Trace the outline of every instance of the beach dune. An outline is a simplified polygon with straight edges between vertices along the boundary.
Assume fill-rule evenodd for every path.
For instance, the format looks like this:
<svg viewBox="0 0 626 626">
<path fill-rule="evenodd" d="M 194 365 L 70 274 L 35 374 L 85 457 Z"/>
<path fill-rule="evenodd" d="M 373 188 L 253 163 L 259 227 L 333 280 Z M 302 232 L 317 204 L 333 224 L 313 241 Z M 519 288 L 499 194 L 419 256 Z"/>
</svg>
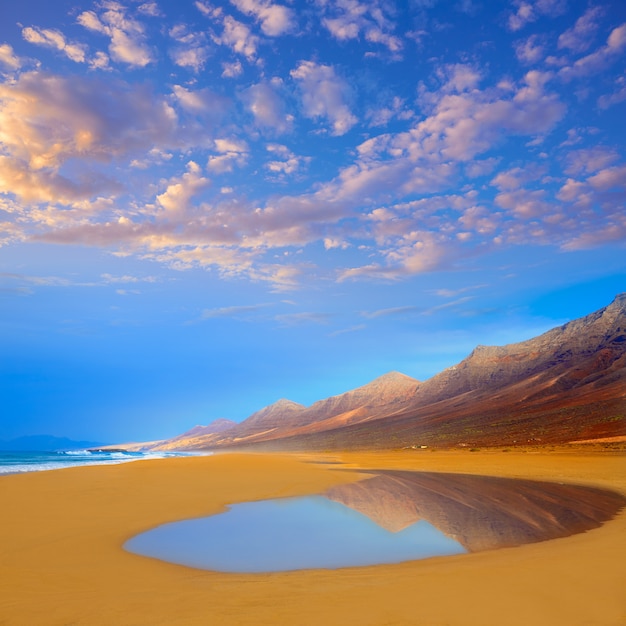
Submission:
<svg viewBox="0 0 626 626">
<path fill-rule="evenodd" d="M 217 513 L 230 503 L 320 492 L 363 476 L 344 469 L 406 469 L 500 475 L 594 485 L 626 493 L 626 458 L 610 454 L 524 453 L 464 452 L 425 453 L 359 453 L 307 456 L 237 454 L 143 461 L 107 467 L 97 466 L 1 477 L 2 514 L 0 518 L 0 625 L 70 625 L 238 624 L 343 625 L 510 626 L 616 626 L 626 624 L 626 600 L 623 593 L 626 576 L 626 515 L 624 511 L 599 529 L 562 539 L 513 548 L 392 565 L 270 574 L 225 574 L 187 568 L 128 553 L 122 547 L 127 539 L 159 524 Z M 337 461 L 337 465 L 311 461 Z"/>
</svg>

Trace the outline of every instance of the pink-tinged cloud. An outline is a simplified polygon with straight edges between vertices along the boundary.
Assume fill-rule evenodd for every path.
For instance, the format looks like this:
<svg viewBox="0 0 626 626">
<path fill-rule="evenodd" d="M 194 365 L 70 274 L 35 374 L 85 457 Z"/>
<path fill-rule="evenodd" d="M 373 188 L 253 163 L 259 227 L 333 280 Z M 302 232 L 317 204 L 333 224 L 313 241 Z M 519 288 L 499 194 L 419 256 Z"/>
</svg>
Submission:
<svg viewBox="0 0 626 626">
<path fill-rule="evenodd" d="M 291 76 L 298 82 L 301 94 L 303 111 L 305 116 L 312 119 L 325 118 L 331 123 L 333 135 L 342 135 L 346 133 L 357 123 L 357 119 L 351 112 L 348 105 L 350 90 L 348 83 L 343 79 L 336 75 L 334 68 L 311 61 L 302 61 L 295 70 L 291 70 Z"/>
<path fill-rule="evenodd" d="M 565 81 L 588 76 L 594 73 L 604 71 L 622 55 L 626 49 L 626 22 L 611 31 L 606 44 L 594 52 L 577 60 L 573 65 L 563 67 L 559 72 L 559 76 Z"/>
<path fill-rule="evenodd" d="M 51 48 L 63 53 L 71 60 L 78 63 L 84 63 L 86 59 L 87 46 L 83 44 L 68 42 L 62 32 L 55 29 L 41 29 L 37 27 L 27 27 L 22 29 L 22 36 L 26 41 L 35 45 Z"/>
<path fill-rule="evenodd" d="M 251 16 L 260 23 L 263 34 L 270 36 L 279 36 L 293 31 L 297 25 L 296 15 L 293 9 L 280 4 L 274 3 L 268 0 L 230 0 L 242 13 Z"/>
<path fill-rule="evenodd" d="M 590 46 L 598 28 L 598 19 L 605 13 L 601 7 L 597 6 L 588 9 L 583 16 L 580 17 L 572 27 L 561 34 L 558 40 L 558 49 L 566 48 L 576 53 L 581 53 L 587 50 Z"/>
<path fill-rule="evenodd" d="M 93 11 L 84 11 L 77 17 L 77 22 L 85 28 L 93 32 L 99 33 L 109 37 L 110 41 L 108 49 L 111 57 L 116 61 L 135 67 L 144 67 L 154 61 L 153 53 L 146 41 L 144 27 L 140 22 L 128 16 L 123 6 L 117 3 L 102 4 L 104 10 L 100 10 L 100 15 Z"/>
</svg>

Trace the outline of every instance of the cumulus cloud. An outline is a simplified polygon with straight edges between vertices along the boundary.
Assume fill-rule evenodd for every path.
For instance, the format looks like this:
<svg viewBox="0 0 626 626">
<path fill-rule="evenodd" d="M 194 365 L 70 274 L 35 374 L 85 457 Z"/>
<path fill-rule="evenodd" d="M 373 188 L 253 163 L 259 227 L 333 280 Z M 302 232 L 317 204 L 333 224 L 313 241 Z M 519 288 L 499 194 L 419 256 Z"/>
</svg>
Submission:
<svg viewBox="0 0 626 626">
<path fill-rule="evenodd" d="M 229 139 L 215 139 L 215 150 L 217 154 L 209 157 L 207 168 L 216 173 L 231 172 L 235 166 L 241 167 L 246 163 L 249 153 L 249 148 L 245 141 L 234 138 Z"/>
<path fill-rule="evenodd" d="M 109 51 L 111 58 L 116 61 L 136 67 L 144 67 L 154 61 L 153 55 L 145 40 L 145 31 L 143 25 L 138 21 L 128 16 L 123 6 L 116 2 L 102 2 L 100 14 L 93 11 L 84 11 L 77 17 L 77 22 L 88 30 L 105 35 L 110 38 Z"/>
<path fill-rule="evenodd" d="M 176 43 L 175 47 L 170 50 L 170 55 L 175 64 L 181 67 L 186 67 L 191 69 L 196 73 L 202 70 L 209 56 L 209 49 L 205 44 L 205 35 L 202 33 L 190 32 L 185 24 L 180 24 L 169 30 L 169 35 Z"/>
<path fill-rule="evenodd" d="M 266 149 L 273 158 L 265 163 L 265 167 L 270 173 L 274 179 L 283 180 L 288 176 L 295 174 L 300 170 L 304 162 L 309 162 L 309 158 L 297 156 L 285 146 L 280 144 L 267 144 Z"/>
<path fill-rule="evenodd" d="M 174 85 L 172 91 L 177 103 L 186 111 L 195 115 L 203 117 L 217 120 L 226 114 L 230 104 L 229 100 L 212 92 L 206 88 L 191 90 L 179 85 Z"/>
<path fill-rule="evenodd" d="M 314 119 L 325 118 L 331 123 L 333 135 L 342 135 L 348 132 L 358 121 L 349 108 L 347 102 L 350 92 L 349 86 L 346 81 L 336 75 L 333 67 L 326 65 L 321 65 L 311 61 L 302 61 L 295 70 L 291 70 L 291 76 L 299 83 L 301 94 L 303 111 L 306 117 Z"/>
<path fill-rule="evenodd" d="M 616 61 L 626 48 L 626 22 L 612 30 L 607 40 L 606 44 L 594 52 L 579 59 L 572 65 L 564 67 L 559 71 L 559 74 L 565 81 L 577 78 L 588 76 L 594 73 L 603 71 L 611 64 Z"/>
<path fill-rule="evenodd" d="M 119 191 L 121 185 L 98 172 L 97 164 L 124 157 L 151 148 L 155 143 L 164 146 L 184 145 L 183 134 L 179 132 L 176 114 L 164 99 L 155 96 L 147 86 L 131 86 L 121 81 L 104 82 L 96 78 L 63 77 L 37 72 L 26 72 L 13 82 L 0 84 L 0 143 L 3 153 L 0 167 L 1 191 L 15 195 L 29 202 L 45 201 L 67 203 L 90 197 L 104 190 Z M 73 159 L 76 165 L 64 172 L 63 168 Z"/>
<path fill-rule="evenodd" d="M 594 36 L 598 28 L 598 24 L 597 20 L 602 16 L 603 10 L 599 7 L 591 7 L 576 21 L 575 25 L 561 34 L 558 39 L 558 49 L 566 48 L 576 53 L 582 53 L 590 47 Z"/>
<path fill-rule="evenodd" d="M 243 71 L 243 67 L 240 61 L 233 62 L 226 62 L 222 64 L 223 70 L 222 77 L 233 78 L 239 76 Z"/>
<path fill-rule="evenodd" d="M 33 44 L 58 50 L 64 54 L 71 60 L 78 63 L 84 63 L 86 59 L 87 45 L 68 42 L 63 34 L 59 31 L 55 29 L 41 29 L 37 27 L 27 27 L 22 29 L 22 35 L 25 40 Z"/>
<path fill-rule="evenodd" d="M 293 121 L 293 115 L 287 114 L 285 103 L 283 99 L 277 90 L 281 88 L 283 81 L 277 80 L 255 84 L 248 88 L 244 94 L 244 100 L 249 110 L 254 116 L 256 124 L 261 127 L 271 129 L 279 133 L 284 133 L 290 129 Z"/>
<path fill-rule="evenodd" d="M 231 16 L 225 16 L 223 20 L 223 31 L 221 36 L 213 36 L 216 43 L 230 47 L 234 52 L 243 56 L 249 61 L 254 60 L 257 55 L 257 51 L 259 43 L 259 38 L 252 34 L 251 30 L 244 24 L 238 21 Z"/>
<path fill-rule="evenodd" d="M 0 45 L 0 67 L 3 66 L 11 70 L 15 70 L 20 69 L 22 63 L 18 56 L 14 52 L 13 48 L 9 44 L 5 43 Z"/>
<path fill-rule="evenodd" d="M 393 34 L 395 12 L 391 4 L 374 0 L 365 1 L 357 0 L 337 0 L 323 3 L 325 14 L 322 20 L 323 24 L 333 37 L 341 41 L 357 39 L 362 36 L 366 41 L 382 45 L 398 58 L 403 49 L 403 42 L 399 37 Z"/>
<path fill-rule="evenodd" d="M 537 35 L 533 35 L 525 40 L 518 42 L 515 46 L 516 57 L 522 62 L 528 64 L 535 64 L 542 60 L 544 56 L 544 48 L 540 41 L 540 39 Z"/>
<path fill-rule="evenodd" d="M 210 181 L 202 175 L 201 169 L 197 163 L 190 161 L 187 165 L 187 172 L 180 177 L 176 177 L 168 182 L 166 190 L 155 198 L 157 202 L 169 215 L 186 212 L 190 207 L 190 201 L 210 185 Z"/>
<path fill-rule="evenodd" d="M 508 26 L 510 30 L 515 31 L 520 30 L 528 24 L 536 21 L 542 16 L 549 16 L 553 17 L 563 14 L 567 8 L 566 0 L 516 0 L 514 4 L 516 8 L 515 12 L 510 14 L 508 20 Z"/>
<path fill-rule="evenodd" d="M 286 6 L 274 3 L 268 0 L 230 0 L 239 10 L 247 15 L 251 16 L 260 23 L 263 33 L 269 36 L 279 36 L 290 32 L 294 30 L 296 26 L 296 16 L 294 10 Z"/>
</svg>

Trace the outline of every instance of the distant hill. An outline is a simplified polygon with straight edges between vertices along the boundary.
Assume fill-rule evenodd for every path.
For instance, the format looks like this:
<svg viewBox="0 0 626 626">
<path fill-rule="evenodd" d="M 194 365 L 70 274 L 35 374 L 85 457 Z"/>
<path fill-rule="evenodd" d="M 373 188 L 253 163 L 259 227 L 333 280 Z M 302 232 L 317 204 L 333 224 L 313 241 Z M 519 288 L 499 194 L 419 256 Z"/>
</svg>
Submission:
<svg viewBox="0 0 626 626">
<path fill-rule="evenodd" d="M 25 436 L 6 441 L 0 441 L 0 451 L 19 451 L 38 452 L 59 451 L 85 449 L 105 445 L 99 442 L 85 441 L 77 441 L 66 438 L 47 435 L 35 435 L 33 436 Z"/>
<path fill-rule="evenodd" d="M 387 374 L 362 387 L 318 402 L 308 407 L 286 400 L 281 400 L 222 432 L 200 433 L 192 438 L 182 435 L 160 445 L 168 448 L 205 449 L 237 448 L 298 450 L 367 448 L 393 448 L 415 446 L 471 446 L 547 444 L 626 435 L 626 294 L 620 294 L 609 306 L 524 342 L 496 347 L 478 346 L 466 359 L 426 381 L 420 382 L 397 372 Z"/>
</svg>

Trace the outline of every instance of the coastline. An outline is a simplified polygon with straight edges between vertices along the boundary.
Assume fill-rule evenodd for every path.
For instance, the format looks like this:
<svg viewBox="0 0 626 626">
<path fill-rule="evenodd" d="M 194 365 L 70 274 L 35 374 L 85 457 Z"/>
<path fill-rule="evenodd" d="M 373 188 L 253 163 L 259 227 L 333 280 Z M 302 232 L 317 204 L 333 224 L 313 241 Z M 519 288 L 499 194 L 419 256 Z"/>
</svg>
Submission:
<svg viewBox="0 0 626 626">
<path fill-rule="evenodd" d="M 237 454 L 161 459 L 106 466 L 87 466 L 56 471 L 9 475 L 0 478 L 2 548 L 0 562 L 0 624 L 14 625 L 83 624 L 87 625 L 218 624 L 364 625 L 485 626 L 584 626 L 617 626 L 626 623 L 626 600 L 623 596 L 623 582 L 626 578 L 626 511 L 596 530 L 561 539 L 513 548 L 397 564 L 335 570 L 317 570 L 270 574 L 224 574 L 187 568 L 128 553 L 121 547 L 127 539 L 158 524 L 217 513 L 230 503 L 319 492 L 331 486 L 360 478 L 359 474 L 344 471 L 391 468 L 496 475 L 592 485 L 626 493 L 626 457 L 621 454 L 595 452 L 487 451 L 416 452 L 412 451 L 317 454 Z"/>
</svg>

